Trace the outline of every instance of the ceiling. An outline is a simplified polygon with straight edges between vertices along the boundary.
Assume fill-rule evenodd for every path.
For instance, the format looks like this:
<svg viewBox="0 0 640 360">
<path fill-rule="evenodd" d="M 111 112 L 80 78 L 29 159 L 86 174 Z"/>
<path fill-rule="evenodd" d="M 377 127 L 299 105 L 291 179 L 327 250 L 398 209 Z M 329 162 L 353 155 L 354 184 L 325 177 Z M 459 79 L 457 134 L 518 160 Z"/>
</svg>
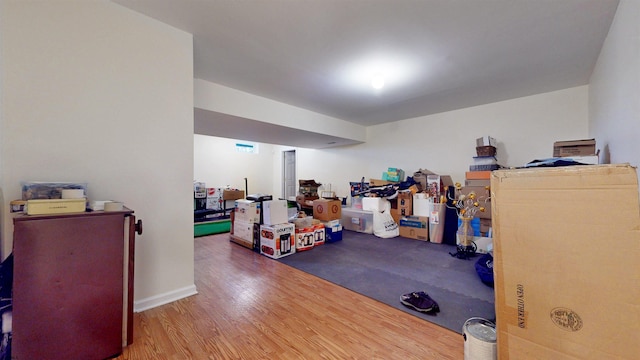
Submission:
<svg viewBox="0 0 640 360">
<path fill-rule="evenodd" d="M 617 0 L 245 0 L 113 0 L 117 3 L 194 35 L 194 77 L 361 125 L 369 126 L 588 84 L 590 76 L 617 8 Z M 378 91 L 369 85 L 373 74 L 385 77 L 385 86 Z"/>
</svg>

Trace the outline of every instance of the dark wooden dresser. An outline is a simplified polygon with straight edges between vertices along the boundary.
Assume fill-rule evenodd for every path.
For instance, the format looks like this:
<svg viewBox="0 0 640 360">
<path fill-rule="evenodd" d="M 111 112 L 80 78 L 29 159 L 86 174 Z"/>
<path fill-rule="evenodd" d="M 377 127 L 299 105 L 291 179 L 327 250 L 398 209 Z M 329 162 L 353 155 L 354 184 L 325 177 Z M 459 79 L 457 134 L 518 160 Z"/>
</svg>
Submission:
<svg viewBox="0 0 640 360">
<path fill-rule="evenodd" d="M 13 341 L 12 358 L 18 359 L 102 359 L 121 354 L 123 346 L 132 342 L 133 324 L 132 320 L 134 240 L 136 229 L 141 233 L 141 223 L 136 224 L 132 210 L 126 208 L 122 211 L 108 212 L 101 211 L 72 214 L 25 216 L 14 217 Z"/>
</svg>

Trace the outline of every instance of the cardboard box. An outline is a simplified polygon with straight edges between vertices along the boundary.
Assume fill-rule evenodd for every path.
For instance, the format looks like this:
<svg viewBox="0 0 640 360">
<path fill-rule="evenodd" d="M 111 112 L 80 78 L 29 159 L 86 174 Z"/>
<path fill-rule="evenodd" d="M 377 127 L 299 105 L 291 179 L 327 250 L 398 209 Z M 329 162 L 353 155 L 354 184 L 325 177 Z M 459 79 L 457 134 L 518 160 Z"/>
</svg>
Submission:
<svg viewBox="0 0 640 360">
<path fill-rule="evenodd" d="M 259 235 L 260 225 L 256 223 L 239 220 L 236 220 L 234 216 L 232 216 L 231 222 L 230 236 L 230 240 L 235 243 L 253 250 L 257 251 L 260 239 Z M 238 229 L 236 234 L 236 228 Z"/>
<path fill-rule="evenodd" d="M 224 206 L 224 201 L 222 197 L 222 188 L 207 188 L 206 203 L 206 210 L 223 210 Z"/>
<path fill-rule="evenodd" d="M 23 212 L 25 207 L 27 203 L 27 201 L 23 200 L 12 200 L 10 203 L 10 211 L 11 213 L 18 212 Z"/>
<path fill-rule="evenodd" d="M 295 237 L 294 234 L 294 224 L 278 224 L 276 225 L 260 225 L 260 253 L 268 257 L 276 259 L 296 253 Z"/>
<path fill-rule="evenodd" d="M 465 186 L 481 186 L 483 187 L 492 185 L 491 184 L 491 182 L 490 178 L 488 179 L 466 179 L 465 182 Z"/>
<path fill-rule="evenodd" d="M 252 245 L 254 241 L 253 234 L 253 229 L 254 223 L 252 222 L 234 219 L 233 229 L 234 229 L 233 235 L 238 238 L 248 243 L 252 243 Z"/>
<path fill-rule="evenodd" d="M 217 198 L 207 197 L 206 202 L 205 209 L 210 210 L 223 210 L 223 201 L 221 198 Z"/>
<path fill-rule="evenodd" d="M 221 188 L 206 188 L 206 196 L 207 198 L 211 197 L 216 198 L 222 198 L 223 194 L 223 189 Z"/>
<path fill-rule="evenodd" d="M 193 186 L 194 184 L 194 192 L 195 192 L 207 189 L 206 188 L 206 183 L 204 182 L 198 182 L 194 181 Z"/>
<path fill-rule="evenodd" d="M 341 224 L 333 225 L 327 225 L 325 222 L 325 241 L 326 243 L 330 243 L 340 241 L 342 240 L 343 229 Z"/>
<path fill-rule="evenodd" d="M 386 172 L 382 172 L 382 180 L 384 181 L 397 182 L 404 181 L 405 177 L 404 172 L 402 169 L 389 167 Z"/>
<path fill-rule="evenodd" d="M 358 209 L 350 208 L 342 208 L 341 222 L 344 229 L 359 232 L 373 234 L 373 212 Z"/>
<path fill-rule="evenodd" d="M 252 250 L 254 249 L 254 245 L 253 241 L 249 241 L 241 238 L 234 235 L 230 235 L 230 241 L 247 248 Z"/>
<path fill-rule="evenodd" d="M 387 202 L 389 202 L 390 201 L 384 198 L 374 197 L 363 197 L 362 200 L 362 210 L 369 211 L 376 211 L 381 212 L 385 210 Z"/>
<path fill-rule="evenodd" d="M 392 213 L 396 213 L 401 216 L 408 216 L 413 214 L 413 195 L 409 192 L 399 192 L 397 198 L 396 204 L 396 208 L 392 209 Z"/>
<path fill-rule="evenodd" d="M 318 183 L 314 180 L 299 180 L 299 193 L 308 197 L 318 197 L 318 191 L 319 187 L 323 184 Z"/>
<path fill-rule="evenodd" d="M 488 236 L 488 232 L 491 230 L 492 226 L 492 220 L 490 219 L 480 218 L 480 231 L 482 236 Z"/>
<path fill-rule="evenodd" d="M 397 182 L 387 180 L 377 179 L 370 179 L 369 183 L 368 183 L 370 187 L 379 187 L 397 183 Z"/>
<path fill-rule="evenodd" d="M 235 219 L 248 222 L 259 223 L 260 221 L 260 203 L 249 200 L 244 199 L 240 199 L 235 201 L 234 215 Z"/>
<path fill-rule="evenodd" d="M 599 163 L 599 155 L 595 154 L 597 155 L 581 156 L 568 156 L 567 158 L 576 162 L 577 162 L 588 165 L 598 165 Z"/>
<path fill-rule="evenodd" d="M 314 247 L 315 237 L 315 231 L 314 227 L 308 227 L 306 228 L 295 228 L 295 248 L 298 252 L 312 249 Z"/>
<path fill-rule="evenodd" d="M 435 175 L 440 177 L 440 182 L 439 189 L 445 189 L 449 186 L 454 185 L 453 179 L 448 175 L 438 175 L 431 171 L 427 169 L 420 169 L 414 173 L 413 177 L 414 181 L 420 185 L 420 191 L 427 191 L 428 187 L 427 178 L 428 175 Z"/>
<path fill-rule="evenodd" d="M 491 179 L 491 172 L 493 172 L 488 170 L 486 171 L 467 171 L 465 174 L 465 179 L 468 180 L 487 180 Z"/>
<path fill-rule="evenodd" d="M 28 215 L 60 214 L 69 213 L 81 213 L 86 211 L 86 198 L 81 198 L 79 199 L 36 199 L 26 200 L 26 210 Z"/>
<path fill-rule="evenodd" d="M 489 146 L 493 146 L 495 147 L 497 143 L 495 139 L 489 136 L 482 136 L 484 137 L 477 138 L 476 141 L 476 147 Z"/>
<path fill-rule="evenodd" d="M 497 324 L 497 350 L 499 359 L 636 359 L 640 353 L 639 329 L 640 309 L 640 226 L 637 169 L 628 165 L 586 165 L 565 167 L 494 171 L 491 180 L 492 193 L 494 264 Z"/>
<path fill-rule="evenodd" d="M 394 211 L 391 211 L 390 215 L 391 215 L 393 219 L 396 224 L 399 224 L 400 220 L 402 216 L 398 212 Z"/>
<path fill-rule="evenodd" d="M 413 204 L 413 215 L 419 216 L 423 216 L 428 217 L 433 209 L 433 200 L 425 193 L 417 193 L 413 195 L 412 206 Z"/>
<path fill-rule="evenodd" d="M 244 199 L 245 195 L 244 196 L 244 191 L 240 190 L 225 189 L 224 188 L 222 198 L 223 196 L 223 200 L 231 200 Z"/>
<path fill-rule="evenodd" d="M 427 186 L 426 190 L 428 193 L 430 197 L 439 197 L 441 193 L 442 188 L 441 185 L 441 180 L 439 175 L 427 175 Z"/>
<path fill-rule="evenodd" d="M 288 221 L 288 209 L 286 200 L 268 200 L 262 202 L 262 206 L 261 210 L 263 213 L 262 220 L 264 225 L 273 225 L 287 223 Z"/>
<path fill-rule="evenodd" d="M 587 156 L 596 154 L 596 144 L 595 139 L 586 139 L 582 140 L 558 141 L 554 143 L 553 153 L 553 157 L 580 156 Z"/>
<path fill-rule="evenodd" d="M 399 226 L 400 236 L 402 237 L 420 240 L 425 241 L 429 241 L 429 217 L 417 216 L 405 216 L 400 219 Z"/>
<path fill-rule="evenodd" d="M 313 226 L 314 232 L 314 247 L 317 246 L 322 245 L 325 243 L 326 239 L 325 234 L 326 234 L 325 230 L 325 226 L 321 223 L 320 223 Z"/>
<path fill-rule="evenodd" d="M 323 221 L 337 220 L 341 218 L 342 205 L 340 200 L 324 199 L 317 199 L 313 201 L 313 217 L 318 220 Z"/>
</svg>

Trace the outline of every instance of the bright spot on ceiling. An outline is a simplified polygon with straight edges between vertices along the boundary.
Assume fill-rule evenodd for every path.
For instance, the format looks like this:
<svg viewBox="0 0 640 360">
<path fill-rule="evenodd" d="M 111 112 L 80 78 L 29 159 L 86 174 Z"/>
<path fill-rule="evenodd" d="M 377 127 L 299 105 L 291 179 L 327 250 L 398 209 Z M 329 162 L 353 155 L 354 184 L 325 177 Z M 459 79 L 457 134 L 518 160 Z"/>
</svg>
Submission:
<svg viewBox="0 0 640 360">
<path fill-rule="evenodd" d="M 381 89 L 384 87 L 385 81 L 384 77 L 382 75 L 378 74 L 373 76 L 371 82 L 371 86 L 375 89 Z"/>
<path fill-rule="evenodd" d="M 371 91 L 372 89 L 379 91 L 383 89 L 388 90 L 401 87 L 408 84 L 417 77 L 418 67 L 408 58 L 385 56 L 372 56 L 352 62 L 343 69 L 342 78 L 346 86 L 364 91 Z"/>
</svg>

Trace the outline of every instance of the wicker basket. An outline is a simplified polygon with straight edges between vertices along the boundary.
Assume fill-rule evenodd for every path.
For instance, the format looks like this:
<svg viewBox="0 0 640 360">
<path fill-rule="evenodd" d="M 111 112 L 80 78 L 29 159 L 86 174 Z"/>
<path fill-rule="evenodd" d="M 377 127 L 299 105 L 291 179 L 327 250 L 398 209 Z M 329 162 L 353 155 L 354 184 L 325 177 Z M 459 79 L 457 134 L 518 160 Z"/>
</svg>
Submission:
<svg viewBox="0 0 640 360">
<path fill-rule="evenodd" d="M 476 147 L 477 155 L 478 156 L 495 156 L 496 154 L 496 147 L 492 146 L 479 146 L 481 147 Z"/>
</svg>

